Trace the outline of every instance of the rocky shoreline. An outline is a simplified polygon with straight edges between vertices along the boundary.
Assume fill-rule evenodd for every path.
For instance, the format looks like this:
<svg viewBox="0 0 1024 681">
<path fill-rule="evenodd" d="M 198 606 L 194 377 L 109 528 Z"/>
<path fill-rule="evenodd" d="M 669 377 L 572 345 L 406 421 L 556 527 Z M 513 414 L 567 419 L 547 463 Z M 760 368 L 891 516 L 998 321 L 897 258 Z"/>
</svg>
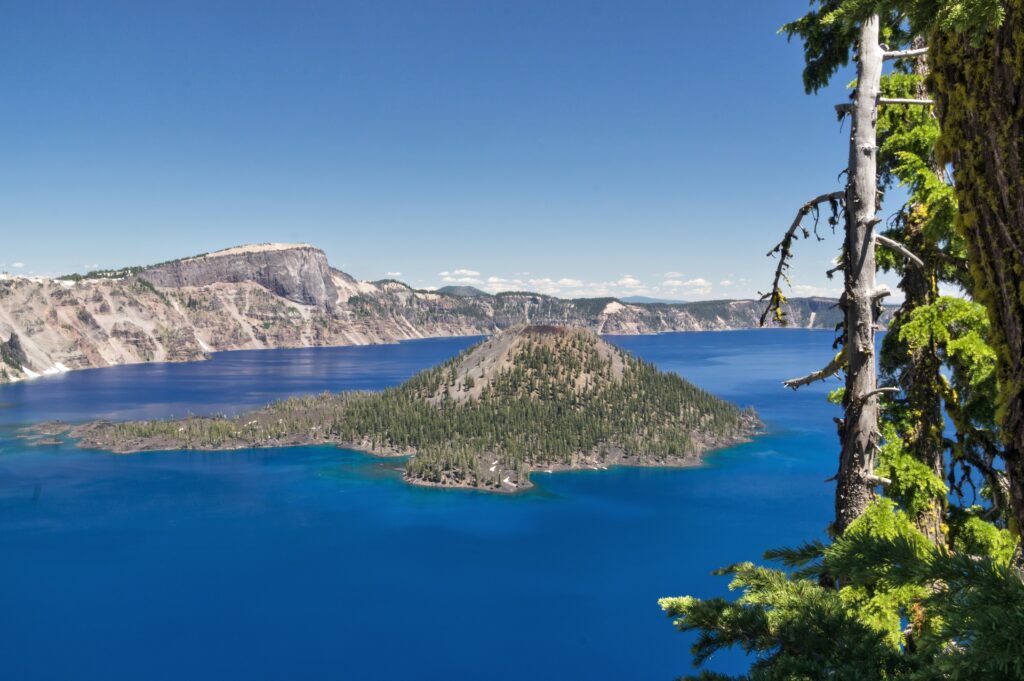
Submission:
<svg viewBox="0 0 1024 681">
<path fill-rule="evenodd" d="M 503 332 L 468 349 L 448 361 L 418 373 L 399 386 L 376 392 L 330 392 L 289 398 L 234 416 L 190 416 L 182 419 L 72 424 L 51 421 L 28 429 L 21 436 L 40 444 L 70 439 L 79 447 L 125 454 L 149 451 L 194 450 L 215 451 L 319 445 L 333 445 L 381 457 L 406 457 L 404 479 L 413 484 L 510 492 L 531 487 L 530 475 L 539 471 L 601 469 L 613 466 L 696 466 L 706 452 L 742 443 L 755 435 L 762 424 L 755 413 L 715 397 L 675 374 L 663 372 L 584 329 L 546 325 L 524 325 Z"/>
<path fill-rule="evenodd" d="M 344 442 L 318 437 L 256 441 L 196 449 L 183 447 L 177 442 L 169 440 L 149 439 L 130 442 L 118 442 L 100 435 L 105 427 L 111 425 L 111 421 L 98 421 L 76 424 L 59 421 L 49 421 L 22 428 L 18 435 L 29 447 L 60 446 L 70 442 L 80 449 L 104 451 L 120 455 L 128 455 L 172 451 L 190 452 L 233 451 L 327 445 L 358 452 L 381 459 L 415 457 L 415 448 L 401 448 L 377 445 L 368 440 Z M 500 470 L 502 485 L 471 485 L 453 478 L 443 483 L 416 477 L 403 472 L 402 479 L 409 484 L 421 487 L 472 490 L 512 495 L 535 487 L 531 477 L 536 474 L 612 469 L 620 467 L 653 468 L 692 468 L 702 465 L 705 455 L 751 441 L 758 434 L 757 423 L 752 425 L 750 436 L 738 437 L 718 442 L 694 455 L 651 460 L 626 455 L 620 448 L 608 448 L 609 455 L 602 459 L 594 452 L 573 454 L 573 463 L 528 467 L 526 480 L 517 482 L 504 482 L 513 472 L 507 469 Z M 492 460 L 496 468 L 500 462 L 492 453 L 480 455 L 483 460 Z"/>
</svg>

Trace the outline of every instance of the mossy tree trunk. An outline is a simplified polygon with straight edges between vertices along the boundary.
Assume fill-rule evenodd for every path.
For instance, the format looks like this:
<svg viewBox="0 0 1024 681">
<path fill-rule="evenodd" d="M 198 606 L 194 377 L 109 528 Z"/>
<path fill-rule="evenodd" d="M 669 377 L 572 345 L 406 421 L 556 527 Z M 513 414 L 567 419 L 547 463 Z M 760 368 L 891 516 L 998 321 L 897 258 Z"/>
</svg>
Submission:
<svg viewBox="0 0 1024 681">
<path fill-rule="evenodd" d="M 943 132 L 940 147 L 942 158 L 954 166 L 960 211 L 958 226 L 967 242 L 976 299 L 987 307 L 992 326 L 1000 386 L 998 410 L 1005 446 L 1005 456 L 1012 512 L 1011 525 L 1018 534 L 1024 532 L 1024 0 L 1004 0 L 1005 18 L 999 29 L 978 39 L 938 30 L 931 41 L 932 82 Z"/>
</svg>

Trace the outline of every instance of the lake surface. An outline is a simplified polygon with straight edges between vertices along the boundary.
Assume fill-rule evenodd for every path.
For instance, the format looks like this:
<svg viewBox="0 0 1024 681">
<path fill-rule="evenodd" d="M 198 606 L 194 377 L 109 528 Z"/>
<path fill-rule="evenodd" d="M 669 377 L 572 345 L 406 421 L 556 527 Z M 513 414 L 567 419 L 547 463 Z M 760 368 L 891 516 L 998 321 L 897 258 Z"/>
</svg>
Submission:
<svg viewBox="0 0 1024 681">
<path fill-rule="evenodd" d="M 659 596 L 689 594 L 705 597 L 727 594 L 725 579 L 708 574 L 713 568 L 758 557 L 766 549 L 820 537 L 831 514 L 831 487 L 822 481 L 836 471 L 837 443 L 825 394 L 836 382 L 788 392 L 779 381 L 822 367 L 832 356 L 830 331 L 772 330 L 609 338 L 615 343 L 726 398 L 758 408 L 770 431 L 756 441 L 712 455 L 704 467 L 693 469 L 622 469 L 535 475 L 537 488 L 515 496 L 409 487 L 400 478 L 400 463 L 329 447 L 120 456 L 59 446 L 30 448 L 14 437 L 18 426 L 46 419 L 137 418 L 229 411 L 289 395 L 330 390 L 385 388 L 458 352 L 475 339 L 436 339 L 385 346 L 220 353 L 203 363 L 129 366 L 78 372 L 0 388 L 0 678 L 7 679 L 655 679 L 671 679 L 690 671 L 689 638 L 675 632 L 655 602 Z M 745 665 L 740 654 L 719 656 L 711 668 L 736 672 Z"/>
</svg>

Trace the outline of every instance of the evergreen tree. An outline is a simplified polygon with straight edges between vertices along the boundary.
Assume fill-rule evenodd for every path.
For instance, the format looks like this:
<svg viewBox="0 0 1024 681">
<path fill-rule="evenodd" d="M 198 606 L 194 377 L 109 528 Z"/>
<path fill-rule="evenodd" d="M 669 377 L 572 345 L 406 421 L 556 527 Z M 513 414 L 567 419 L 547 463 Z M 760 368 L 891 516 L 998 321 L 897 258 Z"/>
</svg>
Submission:
<svg viewBox="0 0 1024 681">
<path fill-rule="evenodd" d="M 382 454 L 416 454 L 406 462 L 406 477 L 417 482 L 498 488 L 528 484 L 529 470 L 541 467 L 595 465 L 615 450 L 617 463 L 636 464 L 678 463 L 711 448 L 726 446 L 747 437 L 757 425 L 757 415 L 715 397 L 674 374 L 659 372 L 654 366 L 608 344 L 590 331 L 549 327 L 528 327 L 505 332 L 502 336 L 469 349 L 440 366 L 421 372 L 400 386 L 377 393 L 333 393 L 282 400 L 260 411 L 231 418 L 193 418 L 177 421 L 149 421 L 99 425 L 84 433 L 83 444 L 118 450 L 279 446 L 319 441 L 333 442 Z M 508 353 L 492 356 L 490 349 L 508 341 Z M 472 378 L 493 362 L 486 381 Z"/>
<path fill-rule="evenodd" d="M 662 606 L 681 630 L 699 633 L 693 652 L 698 666 L 723 647 L 738 646 L 755 656 L 746 679 L 1024 679 L 1024 588 L 1018 563 L 1021 528 L 1018 439 L 1022 365 L 1010 339 L 1022 336 L 1021 262 L 1021 142 L 1022 17 L 1019 0 L 931 1 L 822 0 L 784 30 L 803 39 L 807 61 L 803 82 L 810 92 L 819 88 L 849 59 L 866 23 L 876 22 L 896 67 L 880 81 L 883 99 L 916 102 L 882 107 L 878 119 L 880 185 L 904 184 L 911 198 L 884 232 L 894 248 L 879 252 L 878 266 L 899 272 L 905 299 L 884 341 L 880 367 L 893 388 L 882 404 L 874 479 L 881 491 L 853 522 L 829 541 L 767 552 L 766 557 L 782 564 L 777 570 L 745 563 L 723 569 L 741 595 L 736 599 L 663 598 Z M 940 281 L 963 286 L 968 298 L 943 298 L 937 293 Z M 792 239 L 780 245 L 782 272 L 791 253 Z M 843 369 L 842 356 L 811 380 Z M 770 299 L 777 313 L 784 298 L 776 289 Z M 952 437 L 944 433 L 943 411 L 953 424 Z M 940 105 L 938 118 L 927 105 L 933 94 Z M 842 389 L 832 399 L 850 405 Z M 950 160 L 956 183 L 946 172 Z M 705 672 L 700 678 L 725 678 Z"/>
</svg>

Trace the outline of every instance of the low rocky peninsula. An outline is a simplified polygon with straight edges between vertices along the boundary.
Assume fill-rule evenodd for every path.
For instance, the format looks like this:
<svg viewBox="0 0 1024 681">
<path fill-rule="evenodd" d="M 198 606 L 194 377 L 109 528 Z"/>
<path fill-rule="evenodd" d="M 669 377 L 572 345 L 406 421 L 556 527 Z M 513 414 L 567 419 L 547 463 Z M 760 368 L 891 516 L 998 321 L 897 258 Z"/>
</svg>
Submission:
<svg viewBox="0 0 1024 681">
<path fill-rule="evenodd" d="M 120 422 L 101 421 L 80 425 L 49 423 L 34 427 L 31 434 L 39 439 L 67 435 L 81 447 L 124 453 L 183 449 L 216 450 L 331 444 L 380 456 L 407 456 L 404 476 L 410 483 L 510 492 L 530 487 L 531 472 L 629 466 L 694 466 L 704 453 L 748 440 L 761 426 L 756 414 L 716 397 L 672 373 L 666 373 L 608 343 L 588 329 L 520 325 L 473 346 L 448 362 L 417 374 L 402 385 L 379 392 L 330 393 L 286 399 L 234 417 L 190 417 L 185 419 Z"/>
</svg>

